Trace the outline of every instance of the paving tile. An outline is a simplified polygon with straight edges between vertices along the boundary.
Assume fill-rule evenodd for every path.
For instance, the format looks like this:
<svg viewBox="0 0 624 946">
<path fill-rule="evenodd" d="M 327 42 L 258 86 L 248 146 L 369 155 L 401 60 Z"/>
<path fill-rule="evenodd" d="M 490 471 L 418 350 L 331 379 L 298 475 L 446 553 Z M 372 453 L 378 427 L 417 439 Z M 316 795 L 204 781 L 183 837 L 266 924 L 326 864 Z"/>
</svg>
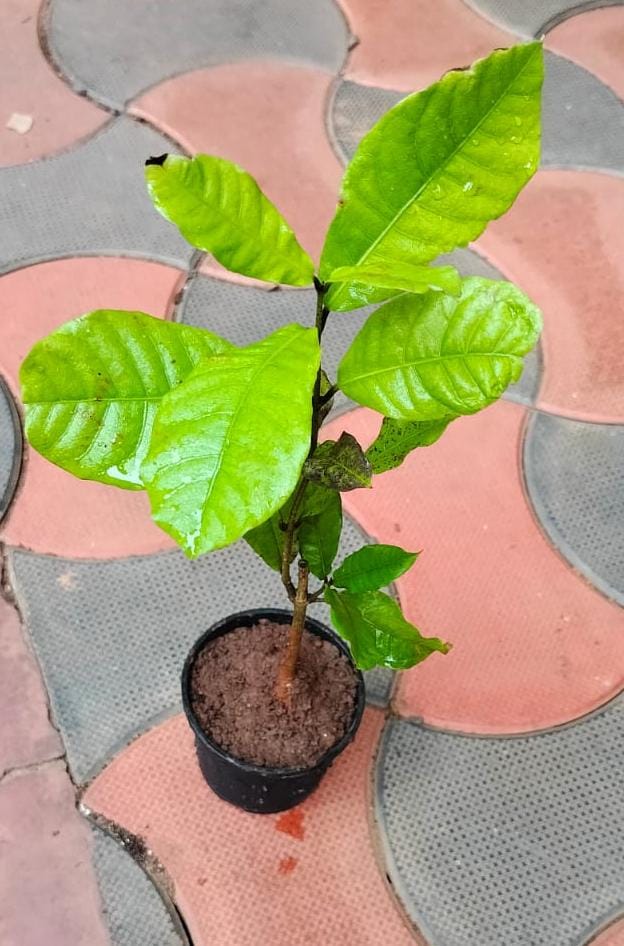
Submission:
<svg viewBox="0 0 624 946">
<path fill-rule="evenodd" d="M 374 489 L 344 494 L 344 507 L 368 534 L 381 541 L 424 550 L 416 566 L 396 583 L 407 616 L 425 632 L 453 642 L 453 649 L 448 656 L 436 655 L 400 676 L 395 706 L 402 715 L 418 717 L 435 726 L 467 732 L 496 733 L 532 731 L 566 722 L 598 707 L 618 693 L 624 684 L 624 613 L 572 571 L 543 536 L 526 501 L 517 465 L 525 411 L 515 404 L 501 401 L 476 416 L 458 419 L 435 446 L 413 452 L 401 467 L 375 478 Z M 340 422 L 367 445 L 378 429 L 379 416 L 363 409 L 343 416 L 328 428 L 330 435 Z"/>
<path fill-rule="evenodd" d="M 557 22 L 570 16 L 584 4 L 578 0 L 465 0 L 472 8 L 503 28 L 528 37 L 541 35 L 545 29 L 549 29 Z M 601 6 L 605 7 L 619 4 L 622 0 L 599 0 Z"/>
<path fill-rule="evenodd" d="M 624 498 L 622 494 L 622 470 L 624 466 L 624 426 L 587 424 L 537 413 L 529 424 L 524 447 L 524 470 L 529 496 L 541 525 L 553 543 L 588 580 L 620 603 L 624 605 Z"/>
<path fill-rule="evenodd" d="M 181 930 L 173 907 L 168 908 L 151 881 L 141 867 L 117 841 L 100 829 L 93 827 L 93 862 L 103 902 L 103 910 L 111 941 L 111 946 L 188 946 L 188 940 Z"/>
<path fill-rule="evenodd" d="M 346 24 L 333 0 L 315 0 L 314 4 L 301 0 L 267 0 L 253 4 L 228 0 L 187 0 L 182 16 L 179 6 L 164 0 L 136 0 L 122 5 L 116 0 L 102 0 L 95 4 L 86 4 L 79 0 L 54 0 L 47 29 L 47 38 L 55 59 L 76 90 L 86 89 L 100 101 L 119 107 L 148 88 L 180 73 L 232 61 L 266 59 L 299 62 L 337 72 L 345 56 L 348 40 Z"/>
<path fill-rule="evenodd" d="M 624 707 L 621 701 L 604 712 L 568 728 L 536 736 L 506 740 L 461 737 L 427 730 L 405 721 L 393 721 L 387 729 L 378 768 L 376 815 L 385 828 L 389 872 L 397 893 L 427 939 L 439 946 L 581 946 L 624 905 L 624 812 L 622 794 L 617 787 L 623 775 L 621 745 L 624 734 Z"/>
<path fill-rule="evenodd" d="M 612 314 L 621 310 L 624 296 L 624 276 L 620 265 L 624 249 L 624 231 L 621 224 L 624 214 L 624 181 L 620 178 L 592 173 L 550 171 L 537 174 L 505 217 L 491 224 L 477 245 L 491 261 L 522 287 L 542 309 L 545 318 L 542 345 L 544 364 L 539 406 L 546 410 L 588 420 L 614 422 L 624 420 L 624 379 L 618 354 L 624 345 L 624 324 Z"/>
<path fill-rule="evenodd" d="M 49 720 L 46 696 L 37 665 L 24 637 L 16 610 L 0 597 L 0 717 L 2 721 L 3 735 L 0 745 L 0 779 L 9 770 L 46 761 L 62 754 L 63 750 L 60 739 Z"/>
<path fill-rule="evenodd" d="M 147 194 L 143 177 L 144 160 L 151 155 L 173 150 L 171 143 L 148 127 L 127 117 L 120 117 L 110 121 L 100 132 L 70 151 L 40 162 L 4 169 L 0 173 L 0 272 L 52 258 L 86 255 L 124 255 L 151 258 L 185 268 L 193 252 L 175 229 L 155 211 Z"/>
<path fill-rule="evenodd" d="M 179 76 L 153 89 L 133 104 L 132 112 L 146 118 L 190 150 L 215 154 L 236 162 L 252 174 L 283 214 L 306 250 L 318 260 L 326 229 L 334 214 L 342 171 L 324 132 L 326 100 L 333 78 L 328 72 L 272 62 L 251 62 L 225 65 Z"/>
<path fill-rule="evenodd" d="M 228 614 L 254 607 L 286 607 L 288 603 L 279 579 L 243 542 L 190 562 L 180 551 L 114 561 L 88 562 L 10 551 L 12 583 L 41 665 L 56 720 L 66 745 L 71 771 L 80 783 L 100 769 L 111 755 L 147 726 L 154 717 L 176 708 L 180 702 L 180 678 L 183 662 L 192 644 L 210 624 Z M 343 534 L 341 555 L 353 551 L 367 541 L 358 528 L 347 522 Z M 389 675 L 376 673 L 371 680 L 373 702 L 381 702 L 390 683 Z M 328 623 L 328 607 L 316 603 L 311 614 Z"/>
<path fill-rule="evenodd" d="M 159 264 L 133 260 L 91 258 L 56 261 L 26 268 L 4 276 L 0 281 L 0 369 L 17 395 L 19 365 L 34 342 L 68 319 L 100 307 L 138 309 L 159 316 L 167 311 L 181 275 L 177 270 Z M 0 532 L 6 542 L 49 553 L 77 557 L 103 557 L 142 553 L 173 547 L 173 541 L 151 521 L 148 501 L 144 494 L 79 480 L 45 460 L 33 451 L 29 451 L 20 491 Z"/>
<path fill-rule="evenodd" d="M 553 53 L 546 52 L 546 76 L 543 95 L 543 114 L 542 167 L 571 167 L 605 169 L 621 172 L 623 167 L 622 156 L 624 149 L 624 107 L 610 89 L 585 69 Z M 333 100 L 330 121 L 338 152 L 345 159 L 351 159 L 361 138 L 383 114 L 403 97 L 403 92 L 368 86 L 344 80 L 338 86 Z"/>
<path fill-rule="evenodd" d="M 22 435 L 19 417 L 11 393 L 0 375 L 0 522 L 5 515 L 9 507 L 15 491 L 19 477 L 22 459 Z"/>
<path fill-rule="evenodd" d="M 515 37 L 499 29 L 472 11 L 460 0 L 436 0 L 435 5 L 425 0 L 393 0 L 391 16 L 387 4 L 379 0 L 339 0 L 355 35 L 359 42 L 350 53 L 345 70 L 346 77 L 365 84 L 408 91 L 428 85 L 450 69 L 466 65 L 496 49 L 514 44 Z"/>
<path fill-rule="evenodd" d="M 3 909 L 0 918 L 0 943 L 11 946 L 112 946 L 103 922 L 99 893 L 91 859 L 93 847 L 89 828 L 76 810 L 74 791 L 63 764 L 56 761 L 36 770 L 29 770 L 7 776 L 0 785 L 0 843 L 2 850 L 0 861 L 0 887 L 3 893 Z"/>
<path fill-rule="evenodd" d="M 592 939 L 588 946 L 624 946 L 624 920 L 619 920 L 600 933 L 595 939 Z"/>
<path fill-rule="evenodd" d="M 601 9 L 588 10 L 569 19 L 556 26 L 546 37 L 545 44 L 551 50 L 575 62 L 595 75 L 622 98 L 624 98 L 624 71 L 622 67 L 622 58 L 624 51 L 624 10 L 620 5 Z"/>
<path fill-rule="evenodd" d="M 370 766 L 383 722 L 382 713 L 368 709 L 355 742 L 334 765 L 317 792 L 296 809 L 301 827 L 296 837 L 279 829 L 279 816 L 258 816 L 242 812 L 217 798 L 202 781 L 194 751 L 192 735 L 184 717 L 179 716 L 150 731 L 121 754 L 89 788 L 84 803 L 144 838 L 174 880 L 176 900 L 196 946 L 217 942 L 222 946 L 270 946 L 274 944 L 343 943 L 347 946 L 376 946 L 380 943 L 407 946 L 415 942 L 396 909 L 375 860 L 368 824 Z"/>
<path fill-rule="evenodd" d="M 42 53 L 37 34 L 39 0 L 5 0 L 0 9 L 0 29 L 3 39 L 3 53 L 0 65 L 0 165 L 22 164 L 70 146 L 83 137 L 92 133 L 108 119 L 108 115 L 87 100 L 73 94 L 51 68 Z M 30 115 L 34 121 L 28 134 L 19 135 L 6 127 L 6 123 L 13 112 Z"/>
</svg>

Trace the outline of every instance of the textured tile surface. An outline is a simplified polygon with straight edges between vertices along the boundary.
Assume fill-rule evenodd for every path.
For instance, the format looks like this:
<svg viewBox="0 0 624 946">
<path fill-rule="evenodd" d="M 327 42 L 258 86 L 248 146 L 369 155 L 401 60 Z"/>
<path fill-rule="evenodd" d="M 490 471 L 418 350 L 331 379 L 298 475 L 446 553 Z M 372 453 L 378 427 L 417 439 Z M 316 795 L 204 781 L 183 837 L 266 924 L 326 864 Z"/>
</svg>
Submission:
<svg viewBox="0 0 624 946">
<path fill-rule="evenodd" d="M 22 457 L 22 440 L 21 427 L 16 408 L 4 380 L 0 376 L 0 521 L 4 517 L 9 507 L 18 482 Z"/>
<path fill-rule="evenodd" d="M 103 903 L 103 909 L 111 940 L 111 946 L 187 946 L 188 940 L 180 934 L 163 900 L 143 870 L 123 848 L 118 842 L 98 828 L 92 828 L 93 840 L 93 861 Z"/>
<path fill-rule="evenodd" d="M 553 543 L 590 582 L 624 605 L 624 536 L 621 529 L 624 516 L 623 470 L 624 466 L 624 427 L 581 423 L 538 413 L 531 419 L 524 446 L 524 470 L 529 494 L 540 523 Z"/>
<path fill-rule="evenodd" d="M 451 641 L 454 647 L 448 656 L 436 655 L 400 676 L 395 703 L 401 714 L 422 717 L 432 725 L 464 731 L 506 733 L 544 728 L 573 719 L 605 703 L 624 685 L 624 613 L 576 575 L 544 538 L 525 499 L 518 466 L 524 411 L 515 404 L 501 401 L 480 414 L 457 420 L 434 446 L 413 452 L 400 468 L 377 477 L 373 489 L 345 494 L 344 507 L 377 540 L 423 550 L 416 566 L 396 582 L 407 616 L 426 633 Z M 371 412 L 358 410 L 339 419 L 366 445 L 378 430 L 379 419 Z"/>
<path fill-rule="evenodd" d="M 54 0 L 47 34 L 54 57 L 76 89 L 86 89 L 100 100 L 118 107 L 149 87 L 159 83 L 171 76 L 203 67 L 236 60 L 263 59 L 299 61 L 338 72 L 347 48 L 346 24 L 332 0 L 261 0 L 251 3 L 240 0 L 186 0 L 183 8 L 166 0 L 137 0 L 121 4 L 115 0 L 101 0 L 97 3 L 85 3 L 80 0 Z"/>
<path fill-rule="evenodd" d="M 227 65 L 180 76 L 150 91 L 134 104 L 133 112 L 147 118 L 190 150 L 219 155 L 237 163 L 251 173 L 294 230 L 300 243 L 315 259 L 319 256 L 326 229 L 335 212 L 341 169 L 324 134 L 326 100 L 333 77 L 327 72 L 267 62 L 254 62 Z"/>
<path fill-rule="evenodd" d="M 0 64 L 0 165 L 21 164 L 75 144 L 80 138 L 91 133 L 107 120 L 107 114 L 89 102 L 73 94 L 51 69 L 39 45 L 37 33 L 38 0 L 5 0 L 0 7 L 0 30 L 3 40 L 3 53 Z M 6 127 L 6 120 L 14 112 L 30 115 L 34 121 L 28 134 L 20 135 Z"/>
<path fill-rule="evenodd" d="M 591 943 L 587 946 L 624 946 L 624 920 L 619 920 L 600 933 L 596 938 L 591 940 Z"/>
<path fill-rule="evenodd" d="M 170 142 L 149 128 L 125 117 L 113 120 L 97 134 L 71 151 L 24 167 L 6 168 L 0 176 L 0 271 L 6 271 L 21 265 L 64 256 L 95 255 L 117 255 L 144 256 L 183 267 L 189 262 L 192 251 L 175 229 L 155 211 L 147 194 L 143 179 L 143 165 L 148 156 L 173 150 Z"/>
<path fill-rule="evenodd" d="M 583 3 L 578 0 L 467 0 L 470 6 L 504 28 L 525 36 L 539 36 L 544 27 L 550 26 L 554 22 L 572 15 Z M 618 5 L 622 0 L 599 0 L 601 6 Z"/>
<path fill-rule="evenodd" d="M 563 22 L 552 30 L 546 37 L 546 46 L 555 52 L 572 60 L 591 72 L 618 94 L 620 98 L 624 98 L 624 72 L 622 65 L 624 50 L 624 10 L 621 5 L 586 11 Z"/>
<path fill-rule="evenodd" d="M 384 750 L 379 763 L 377 815 L 386 828 L 391 878 L 400 897 L 427 939 L 437 946 L 575 946 L 586 943 L 595 929 L 624 906 L 624 807 L 619 785 L 622 777 L 621 745 L 624 734 L 624 706 L 620 703 L 575 726 L 552 733 L 511 740 L 465 738 L 426 730 L 407 722 L 392 722 L 386 732 Z"/>
<path fill-rule="evenodd" d="M 92 862 L 92 841 L 89 827 L 76 810 L 73 788 L 62 762 L 53 762 L 41 768 L 7 776 L 0 784 L 0 822 L 1 827 L 0 889 L 2 893 L 2 912 L 0 916 L 0 942 L 5 946 L 105 946 L 117 946 L 109 940 L 101 913 L 101 903 Z"/>
<path fill-rule="evenodd" d="M 46 696 L 36 662 L 28 646 L 16 610 L 0 597 L 0 718 L 2 722 L 2 738 L 0 742 L 0 778 L 8 771 L 17 767 L 40 763 L 62 754 L 63 749 L 58 735 L 49 721 Z"/>
<path fill-rule="evenodd" d="M 157 716 L 180 704 L 180 671 L 189 648 L 201 633 L 222 616 L 252 607 L 287 606 L 278 574 L 271 572 L 243 542 L 192 562 L 180 552 L 107 562 L 87 563 L 14 551 L 11 555 L 14 583 L 45 677 L 54 714 L 66 744 L 72 773 L 80 783 L 104 765 L 110 756 Z M 347 524 L 343 536 L 343 551 L 348 553 L 363 544 L 362 535 L 356 527 Z M 327 620 L 327 606 L 318 603 L 312 611 L 321 620 Z M 373 696 L 379 701 L 382 682 L 378 674 L 373 679 Z"/>
<path fill-rule="evenodd" d="M 217 798 L 202 781 L 194 751 L 192 735 L 185 719 L 179 716 L 151 731 L 123 752 L 91 786 L 84 799 L 87 805 L 146 838 L 151 848 L 175 879 L 177 900 L 194 942 L 227 946 L 263 946 L 343 943 L 347 946 L 414 946 L 415 940 L 402 921 L 376 863 L 368 826 L 370 768 L 382 724 L 382 714 L 369 708 L 354 744 L 339 758 L 315 794 L 296 810 L 295 830 L 288 832 L 289 821 L 280 823 L 280 816 L 255 816 L 238 810 Z"/>
</svg>

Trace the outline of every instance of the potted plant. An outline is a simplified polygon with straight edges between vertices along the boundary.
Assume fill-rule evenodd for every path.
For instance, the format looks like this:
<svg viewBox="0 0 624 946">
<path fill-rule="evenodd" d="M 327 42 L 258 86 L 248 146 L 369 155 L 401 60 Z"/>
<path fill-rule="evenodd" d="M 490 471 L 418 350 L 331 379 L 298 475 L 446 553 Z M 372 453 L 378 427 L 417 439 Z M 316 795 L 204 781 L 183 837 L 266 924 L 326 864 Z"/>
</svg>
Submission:
<svg viewBox="0 0 624 946">
<path fill-rule="evenodd" d="M 371 487 L 372 475 L 397 467 L 411 450 L 434 443 L 454 419 L 488 407 L 521 375 L 524 357 L 536 343 L 542 325 L 539 311 L 513 284 L 476 277 L 462 278 L 451 265 L 430 266 L 437 256 L 469 243 L 508 208 L 539 165 L 542 45 L 531 43 L 495 52 L 469 69 L 450 72 L 434 85 L 401 101 L 365 136 L 345 173 L 336 214 L 329 228 L 318 270 L 277 210 L 246 171 L 219 157 L 164 155 L 146 161 L 147 185 L 155 206 L 194 245 L 237 273 L 278 284 L 315 287 L 317 300 L 313 326 L 286 325 L 260 341 L 240 349 L 208 331 L 164 321 L 139 312 L 99 310 L 67 323 L 32 347 L 21 368 L 27 439 L 46 458 L 77 476 L 148 493 L 153 519 L 193 558 L 243 538 L 281 577 L 292 611 L 261 610 L 227 617 L 205 633 L 192 650 L 183 672 L 183 704 L 195 732 L 200 761 L 207 780 L 221 796 L 251 811 L 277 811 L 294 805 L 313 789 L 329 764 L 353 737 L 363 710 L 362 668 L 407 668 L 449 647 L 439 639 L 423 637 L 383 588 L 413 565 L 416 553 L 385 545 L 367 545 L 334 567 L 342 524 L 341 491 Z M 382 415 L 379 435 L 366 450 L 347 432 L 334 441 L 321 441 L 320 430 L 337 390 Z M 351 310 L 378 303 L 343 358 L 334 382 L 321 367 L 322 335 L 328 318 L 358 318 Z M 321 598 L 329 605 L 334 632 L 307 617 L 308 606 Z"/>
</svg>

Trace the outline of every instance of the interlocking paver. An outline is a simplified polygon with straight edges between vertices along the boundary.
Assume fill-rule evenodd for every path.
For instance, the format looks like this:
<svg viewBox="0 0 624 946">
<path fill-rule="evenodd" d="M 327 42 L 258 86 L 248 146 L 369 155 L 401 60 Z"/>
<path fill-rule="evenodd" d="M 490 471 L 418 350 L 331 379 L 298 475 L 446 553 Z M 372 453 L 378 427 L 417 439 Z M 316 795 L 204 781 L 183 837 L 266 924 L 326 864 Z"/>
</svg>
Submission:
<svg viewBox="0 0 624 946">
<path fill-rule="evenodd" d="M 22 438 L 20 421 L 12 396 L 2 377 L 0 375 L 0 521 L 6 515 L 16 488 L 20 472 L 22 456 Z"/>
<path fill-rule="evenodd" d="M 556 22 L 567 18 L 586 5 L 576 0 L 466 0 L 471 7 L 502 27 L 524 36 L 539 36 L 545 28 L 551 28 Z M 600 5 L 604 7 L 621 4 L 621 0 L 600 0 Z"/>
<path fill-rule="evenodd" d="M 546 37 L 545 44 L 551 50 L 583 66 L 616 92 L 620 99 L 624 98 L 624 77 L 622 67 L 622 55 L 624 28 L 624 10 L 621 5 L 597 9 L 589 9 L 557 25 Z"/>
</svg>

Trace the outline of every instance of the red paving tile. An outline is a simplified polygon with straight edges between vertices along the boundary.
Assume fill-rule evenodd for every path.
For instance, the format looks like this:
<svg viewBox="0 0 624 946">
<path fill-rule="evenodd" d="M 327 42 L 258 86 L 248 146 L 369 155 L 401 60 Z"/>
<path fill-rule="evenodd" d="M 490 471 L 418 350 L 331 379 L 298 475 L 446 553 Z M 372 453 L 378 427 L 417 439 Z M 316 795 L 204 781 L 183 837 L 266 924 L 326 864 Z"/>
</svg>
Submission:
<svg viewBox="0 0 624 946">
<path fill-rule="evenodd" d="M 344 77 L 365 84 L 405 91 L 424 88 L 450 69 L 467 65 L 488 54 L 495 48 L 513 45 L 516 39 L 480 17 L 459 0 L 436 0 L 435 4 L 426 0 L 393 0 L 391 16 L 385 0 L 339 0 L 351 27 L 359 42 L 349 55 Z"/>
<path fill-rule="evenodd" d="M 477 416 L 457 420 L 435 446 L 413 452 L 401 467 L 375 478 L 374 489 L 343 494 L 344 506 L 367 533 L 382 541 L 424 551 L 415 567 L 397 583 L 407 616 L 426 633 L 438 635 L 454 644 L 449 656 L 435 655 L 401 677 L 396 704 L 401 715 L 422 717 L 428 724 L 465 732 L 508 733 L 536 730 L 572 720 L 603 704 L 624 687 L 624 614 L 590 587 L 548 546 L 525 501 L 518 466 L 524 410 L 510 402 L 500 402 Z M 378 415 L 359 409 L 328 426 L 328 436 L 337 437 L 343 428 L 350 430 L 366 445 L 380 425 Z"/>
<path fill-rule="evenodd" d="M 34 342 L 68 319 L 100 307 L 139 309 L 158 316 L 166 313 L 181 276 L 177 270 L 160 264 L 126 259 L 89 258 L 54 261 L 23 269 L 4 276 L 0 282 L 0 370 L 18 397 L 18 366 Z M 145 495 L 76 479 L 43 459 L 33 451 L 29 451 L 19 492 L 0 531 L 0 536 L 7 543 L 40 552 L 75 557 L 113 557 L 151 552 L 174 547 L 172 541 L 150 521 L 148 502 Z"/>
<path fill-rule="evenodd" d="M 588 946 L 624 946 L 624 920 L 619 920 L 614 924 L 600 934 L 596 939 L 592 939 Z"/>
<path fill-rule="evenodd" d="M 1 827 L 0 888 L 2 892 L 2 914 L 0 918 L 0 942 L 6 946 L 111 946 L 103 923 L 99 894 L 91 859 L 91 838 L 88 826 L 76 810 L 73 788 L 62 763 L 51 763 L 38 770 L 7 776 L 0 785 L 0 822 Z"/>
<path fill-rule="evenodd" d="M 566 57 L 587 69 L 609 86 L 622 98 L 624 98 L 624 71 L 621 66 L 624 61 L 624 8 L 615 6 L 585 12 L 569 18 L 549 32 L 545 41 L 546 48 Z"/>
<path fill-rule="evenodd" d="M 2 739 L 0 743 L 0 776 L 11 769 L 44 761 L 59 755 L 63 752 L 59 736 L 49 721 L 46 697 L 35 659 L 29 649 L 23 634 L 17 612 L 7 603 L 0 598 L 0 707 L 0 718 L 2 722 Z"/>
<path fill-rule="evenodd" d="M 83 799 L 86 805 L 145 838 L 174 880 L 178 903 L 196 946 L 262 946 L 342 943 L 346 946 L 408 946 L 418 941 L 404 925 L 375 861 L 368 823 L 370 812 L 370 769 L 383 723 L 383 713 L 368 709 L 356 741 L 333 767 L 318 791 L 297 810 L 299 830 L 288 833 L 283 831 L 283 816 L 258 816 L 241 812 L 218 799 L 204 784 L 195 757 L 192 735 L 184 718 L 178 715 L 132 743 L 92 784 Z"/>
<path fill-rule="evenodd" d="M 624 307 L 624 273 L 621 262 L 624 257 L 624 179 L 598 173 L 569 171 L 542 171 L 534 178 L 505 217 L 491 224 L 477 244 L 478 249 L 530 295 L 543 310 L 545 326 L 543 336 L 544 374 L 538 403 L 543 409 L 585 420 L 612 422 L 624 420 L 624 378 L 620 355 L 624 347 L 624 320 L 616 316 Z"/>
<path fill-rule="evenodd" d="M 342 169 L 329 144 L 325 130 L 325 107 L 333 77 L 321 71 L 266 62 L 247 62 L 201 70 L 180 76 L 154 88 L 135 102 L 130 111 L 148 119 L 163 131 L 182 143 L 189 151 L 211 153 L 233 160 L 252 173 L 283 214 L 308 252 L 318 259 L 325 232 L 335 210 Z"/>
<path fill-rule="evenodd" d="M 0 34 L 2 38 L 2 56 L 0 60 L 0 165 L 12 165 L 30 161 L 71 146 L 81 138 L 92 133 L 109 119 L 109 114 L 72 92 L 50 67 L 40 48 L 37 33 L 40 0 L 5 0 L 0 6 Z M 32 116 L 33 122 L 31 130 L 23 136 L 5 127 L 12 113 L 20 113 Z"/>
</svg>

